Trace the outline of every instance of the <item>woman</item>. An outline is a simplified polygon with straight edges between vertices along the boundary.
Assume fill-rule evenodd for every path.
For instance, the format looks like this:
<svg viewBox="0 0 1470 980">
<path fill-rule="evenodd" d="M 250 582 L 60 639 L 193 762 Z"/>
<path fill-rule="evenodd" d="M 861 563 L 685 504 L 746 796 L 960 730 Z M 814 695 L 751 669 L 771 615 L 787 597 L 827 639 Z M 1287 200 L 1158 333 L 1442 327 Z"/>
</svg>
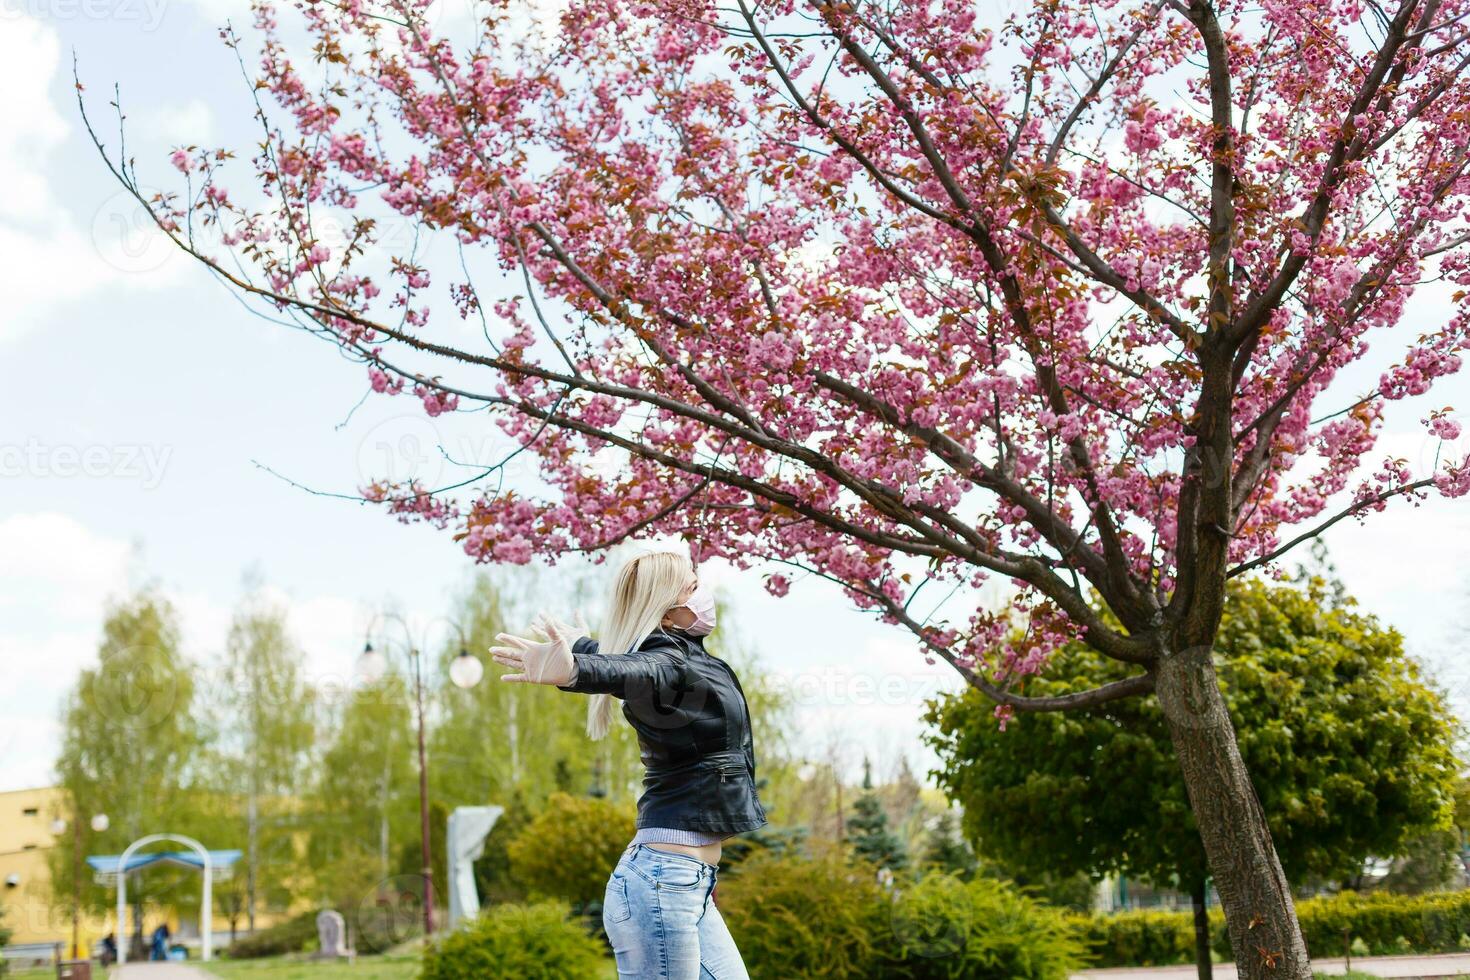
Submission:
<svg viewBox="0 0 1470 980">
<path fill-rule="evenodd" d="M 614 948 L 619 977 L 666 980 L 748 980 L 743 961 L 712 897 L 724 838 L 762 826 L 768 821 L 755 789 L 755 760 L 748 707 L 733 669 L 704 650 L 703 639 L 716 626 L 713 593 L 701 583 L 686 555 L 656 551 L 629 560 L 616 576 L 600 645 L 575 628 L 543 615 L 535 628 L 544 638 L 499 634 L 494 660 L 517 671 L 503 676 L 504 681 L 550 684 L 566 691 L 590 694 L 587 731 L 594 740 L 605 736 L 610 724 L 613 698 L 623 701 L 623 714 L 636 730 L 646 771 L 633 839 L 607 881 L 603 907 L 603 923 Z"/>
</svg>

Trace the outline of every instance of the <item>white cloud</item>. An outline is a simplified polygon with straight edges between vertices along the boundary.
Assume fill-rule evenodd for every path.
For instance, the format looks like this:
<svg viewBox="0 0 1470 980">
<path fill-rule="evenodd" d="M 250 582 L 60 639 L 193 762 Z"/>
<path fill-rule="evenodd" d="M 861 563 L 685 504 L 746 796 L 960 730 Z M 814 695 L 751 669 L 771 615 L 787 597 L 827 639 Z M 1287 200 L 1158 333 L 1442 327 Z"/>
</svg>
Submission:
<svg viewBox="0 0 1470 980">
<path fill-rule="evenodd" d="M 139 123 L 142 134 L 152 140 L 170 146 L 207 144 L 211 140 L 214 129 L 213 113 L 208 104 L 198 97 L 181 104 L 153 107 L 140 117 Z"/>
<path fill-rule="evenodd" d="M 95 655 L 101 611 L 108 599 L 126 588 L 131 550 L 128 543 L 95 534 L 71 518 L 57 513 L 16 514 L 0 522 L 0 662 L 5 664 L 7 682 L 0 698 L 0 790 L 40 785 L 49 781 L 60 737 L 57 721 L 61 699 L 79 669 Z"/>
<path fill-rule="evenodd" d="M 61 49 L 57 31 L 29 16 L 10 17 L 0 35 L 0 90 L 6 94 L 6 125 L 0 128 L 0 185 L 7 189 L 0 197 L 0 266 L 6 270 L 6 288 L 0 292 L 0 342 L 13 339 L 45 324 L 50 313 L 90 292 L 104 288 L 152 288 L 172 284 L 175 279 L 155 274 L 175 250 L 141 216 L 141 207 L 122 193 L 114 195 L 92 214 L 91 239 L 63 205 L 50 180 L 51 159 L 72 130 L 50 95 L 60 68 Z M 197 110 L 186 106 L 179 120 L 197 119 Z M 171 125 L 166 113 L 159 116 L 158 126 Z"/>
<path fill-rule="evenodd" d="M 5 664 L 6 684 L 0 690 L 0 790 L 48 784 L 61 739 L 59 719 L 64 698 L 74 685 L 79 671 L 94 663 L 108 601 L 125 596 L 139 578 L 133 547 L 128 542 L 101 534 L 62 514 L 44 512 L 19 514 L 0 520 L 0 663 Z M 267 585 L 264 596 L 286 612 L 289 631 L 305 654 L 304 672 L 311 683 L 333 697 L 351 683 L 370 609 L 362 602 L 338 595 L 295 596 Z M 165 581 L 158 589 L 177 611 L 183 654 L 200 666 L 196 679 L 203 690 L 218 682 L 217 670 L 238 596 L 173 586 Z M 433 640 L 432 617 L 416 610 L 404 610 L 411 624 Z"/>
<path fill-rule="evenodd" d="M 109 594 L 125 586 L 131 547 L 124 542 L 95 535 L 75 520 L 59 513 L 17 514 L 0 521 L 0 556 L 5 556 L 0 568 L 0 607 L 59 620 L 97 609 Z M 7 623 L 16 622 L 7 615 Z"/>
<path fill-rule="evenodd" d="M 49 156 L 67 135 L 68 126 L 49 98 L 49 86 L 60 64 L 60 45 L 56 32 L 34 20 L 24 17 L 9 20 L 0 37 L 0 89 L 6 93 L 6 125 L 0 128 L 0 185 L 7 189 L 0 197 L 0 221 L 44 221 L 54 204 L 43 170 Z"/>
</svg>

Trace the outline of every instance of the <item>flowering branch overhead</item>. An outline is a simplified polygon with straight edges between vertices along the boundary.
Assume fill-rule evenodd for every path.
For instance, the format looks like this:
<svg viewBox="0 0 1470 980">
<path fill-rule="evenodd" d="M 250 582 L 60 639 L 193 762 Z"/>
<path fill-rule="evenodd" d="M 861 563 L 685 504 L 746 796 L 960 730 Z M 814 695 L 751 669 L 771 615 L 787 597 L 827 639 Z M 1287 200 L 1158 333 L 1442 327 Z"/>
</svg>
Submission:
<svg viewBox="0 0 1470 980">
<path fill-rule="evenodd" d="M 1362 1 L 1046 0 L 988 24 L 973 4 L 652 0 L 576 0 L 539 32 L 522 0 L 492 0 L 468 40 L 436 35 L 426 3 L 255 2 L 259 57 L 249 71 L 262 138 L 253 157 L 185 147 L 172 155 L 188 193 L 145 195 L 130 161 L 93 141 L 168 236 L 238 291 L 342 346 L 381 395 L 415 394 L 430 414 L 482 408 L 539 464 L 542 488 L 365 486 L 397 515 L 450 527 L 475 560 L 512 562 L 600 549 L 643 535 L 684 534 L 701 558 L 794 563 L 842 584 L 856 603 L 909 630 L 999 701 L 1023 709 L 1086 706 L 1145 689 L 1161 653 L 1211 636 L 1229 575 L 1263 566 L 1335 521 L 1380 509 L 1395 497 L 1470 490 L 1463 459 L 1424 474 L 1375 457 L 1386 404 L 1424 394 L 1459 367 L 1470 323 L 1462 306 L 1433 328 L 1403 338 L 1406 306 L 1426 277 L 1467 286 L 1468 57 L 1460 41 L 1468 0 L 1409 0 L 1367 25 Z M 1057 645 L 1077 638 L 1142 669 L 1141 679 L 1062 703 L 1028 704 L 1021 688 Z M 931 578 L 974 588 L 993 578 L 1016 587 L 1010 607 L 931 626 L 908 617 L 904 562 L 926 562 Z M 1373 336 L 1398 346 L 1371 395 L 1327 415 L 1321 407 L 1343 369 L 1363 359 Z M 289 9 L 313 39 L 315 60 L 297 65 L 278 20 Z M 466 342 L 454 319 L 481 318 L 486 346 Z M 432 261 L 434 236 L 453 236 L 457 264 Z M 1456 423 L 1435 411 L 1430 437 L 1454 440 Z M 324 229 L 342 215 L 348 232 L 334 240 Z"/>
</svg>

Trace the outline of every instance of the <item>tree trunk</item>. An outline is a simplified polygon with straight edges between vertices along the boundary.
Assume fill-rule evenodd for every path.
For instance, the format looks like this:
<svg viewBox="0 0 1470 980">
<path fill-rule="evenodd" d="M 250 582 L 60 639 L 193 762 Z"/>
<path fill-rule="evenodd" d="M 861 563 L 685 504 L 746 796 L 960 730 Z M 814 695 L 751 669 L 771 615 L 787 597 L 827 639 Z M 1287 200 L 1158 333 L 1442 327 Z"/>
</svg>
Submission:
<svg viewBox="0 0 1470 980">
<path fill-rule="evenodd" d="M 1208 913 L 1206 905 L 1207 891 L 1206 882 L 1202 879 L 1193 885 L 1192 893 L 1196 951 L 1197 974 L 1200 980 L 1212 980 L 1213 976 L 1212 946 Z"/>
<path fill-rule="evenodd" d="M 1261 805 L 1242 760 L 1208 647 L 1193 647 L 1161 658 L 1156 669 L 1156 693 L 1166 718 L 1213 879 L 1222 903 L 1239 978 L 1246 980 L 1312 980 L 1309 958 L 1296 916 L 1291 891 L 1276 854 Z"/>
<path fill-rule="evenodd" d="M 248 848 L 246 913 L 249 928 L 253 935 L 256 929 L 256 914 L 258 862 L 258 810 L 255 775 L 252 767 L 247 816 L 248 825 L 247 844 Z M 253 759 L 251 765 L 255 764 Z"/>
</svg>

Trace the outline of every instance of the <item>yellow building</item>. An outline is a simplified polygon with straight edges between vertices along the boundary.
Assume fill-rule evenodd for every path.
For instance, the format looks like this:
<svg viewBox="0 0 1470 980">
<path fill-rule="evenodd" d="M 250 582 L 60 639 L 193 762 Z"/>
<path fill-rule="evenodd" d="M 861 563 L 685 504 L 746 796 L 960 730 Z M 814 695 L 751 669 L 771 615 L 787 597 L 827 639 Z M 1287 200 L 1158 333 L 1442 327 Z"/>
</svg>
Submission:
<svg viewBox="0 0 1470 980">
<path fill-rule="evenodd" d="M 70 826 L 58 826 L 58 818 L 68 819 L 65 795 L 57 786 L 0 793 L 0 928 L 11 930 L 10 946 L 64 943 L 63 955 L 70 957 L 72 936 L 72 879 L 52 883 L 49 861 L 57 831 L 71 833 Z M 90 951 L 93 943 L 114 930 L 114 914 L 92 915 L 83 914 L 79 926 L 81 950 Z M 181 917 L 178 909 L 153 907 L 150 902 L 144 917 L 148 929 L 165 920 L 176 937 L 181 931 Z M 228 943 L 229 921 L 216 914 L 212 919 L 216 949 Z M 185 912 L 184 939 L 198 935 L 196 909 Z M 93 881 L 94 870 L 84 863 L 80 870 L 84 884 Z"/>
<path fill-rule="evenodd" d="M 49 787 L 0 793 L 0 908 L 3 912 L 2 926 L 12 932 L 10 942 L 15 945 L 65 942 L 69 946 L 71 938 L 70 882 L 64 883 L 62 889 L 53 889 L 48 861 L 55 839 L 53 825 L 60 811 L 61 794 L 58 789 Z M 81 926 L 83 944 L 102 934 L 97 921 L 84 918 Z"/>
</svg>

